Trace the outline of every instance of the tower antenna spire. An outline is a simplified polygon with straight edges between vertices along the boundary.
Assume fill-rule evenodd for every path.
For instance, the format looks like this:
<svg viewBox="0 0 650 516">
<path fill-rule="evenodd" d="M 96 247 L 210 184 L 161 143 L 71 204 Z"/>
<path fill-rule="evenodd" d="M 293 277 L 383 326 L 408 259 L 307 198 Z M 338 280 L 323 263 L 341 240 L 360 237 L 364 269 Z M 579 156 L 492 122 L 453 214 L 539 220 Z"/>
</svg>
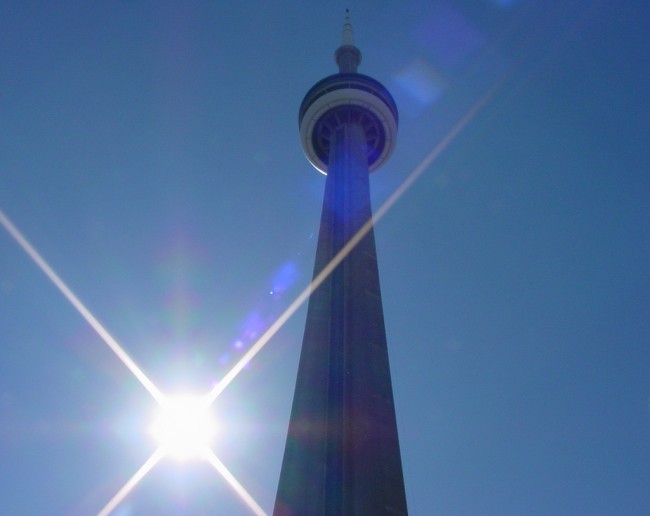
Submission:
<svg viewBox="0 0 650 516">
<path fill-rule="evenodd" d="M 352 25 L 350 19 L 349 9 L 346 9 L 344 23 L 342 33 L 342 43 L 335 53 L 335 60 L 339 68 L 339 73 L 356 73 L 361 60 L 361 53 L 354 43 L 354 37 Z"/>
<path fill-rule="evenodd" d="M 354 37 L 353 30 L 350 19 L 350 14 L 349 9 L 345 9 L 345 19 L 343 27 L 342 36 L 342 45 L 354 45 Z"/>
</svg>

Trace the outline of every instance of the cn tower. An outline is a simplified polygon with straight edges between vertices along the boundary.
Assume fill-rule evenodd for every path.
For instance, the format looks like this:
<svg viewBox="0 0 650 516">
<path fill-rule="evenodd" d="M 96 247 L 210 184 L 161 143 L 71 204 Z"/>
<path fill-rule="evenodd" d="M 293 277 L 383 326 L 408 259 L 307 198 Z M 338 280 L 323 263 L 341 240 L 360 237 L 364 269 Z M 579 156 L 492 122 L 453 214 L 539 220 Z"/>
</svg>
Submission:
<svg viewBox="0 0 650 516">
<path fill-rule="evenodd" d="M 321 284 L 315 287 L 310 298 L 289 427 L 274 510 L 275 516 L 407 514 L 407 509 L 391 381 L 373 228 L 369 230 Z M 341 44 L 334 54 L 340 72 L 324 78 L 307 91 L 299 110 L 300 137 L 305 154 L 314 167 L 327 176 L 314 272 L 315 278 L 372 217 L 368 173 L 375 171 L 389 158 L 395 147 L 398 119 L 396 104 L 387 89 L 373 78 L 357 73 L 362 56 L 355 44 L 347 10 Z"/>
</svg>

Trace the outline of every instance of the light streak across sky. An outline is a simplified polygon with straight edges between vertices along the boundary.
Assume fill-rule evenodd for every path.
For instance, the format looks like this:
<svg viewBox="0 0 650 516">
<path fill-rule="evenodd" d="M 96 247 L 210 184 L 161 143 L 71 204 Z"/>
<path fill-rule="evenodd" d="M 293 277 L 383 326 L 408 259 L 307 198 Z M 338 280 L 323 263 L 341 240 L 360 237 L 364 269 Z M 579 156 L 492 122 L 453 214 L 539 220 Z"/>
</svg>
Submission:
<svg viewBox="0 0 650 516">
<path fill-rule="evenodd" d="M 309 297 L 311 293 L 318 288 L 374 226 L 406 192 L 422 174 L 449 145 L 486 104 L 490 99 L 503 81 L 501 79 L 482 95 L 470 108 L 465 115 L 456 122 L 448 132 L 413 170 L 373 215 L 332 259 L 256 342 L 212 389 L 208 395 L 209 401 L 213 402 L 282 327 Z"/>
<path fill-rule="evenodd" d="M 97 514 L 159 448 L 150 429 L 156 415 L 178 394 L 210 395 L 217 428 L 211 449 L 267 513 L 272 513 L 290 406 L 296 370 L 282 360 L 300 351 L 305 311 L 317 274 L 307 262 L 315 247 L 319 220 L 303 217 L 322 203 L 322 179 L 303 158 L 296 135 L 298 104 L 313 81 L 337 72 L 332 55 L 339 43 L 343 10 L 313 1 L 293 15 L 282 9 L 165 2 L 154 14 L 145 2 L 85 2 L 71 13 L 45 1 L 35 10 L 26 2 L 4 2 L 0 28 L 8 54 L 0 99 L 0 467 L 2 514 Z M 380 258 L 392 262 L 380 279 L 398 285 L 396 319 L 387 318 L 398 417 L 407 423 L 440 409 L 428 391 L 432 369 L 453 361 L 457 371 L 435 382 L 439 393 L 454 392 L 457 421 L 479 422 L 459 436 L 450 425 L 440 425 L 433 440 L 426 425 L 413 425 L 401 449 L 410 510 L 430 514 L 434 505 L 470 514 L 492 504 L 524 513 L 531 500 L 508 500 L 506 485 L 525 491 L 543 483 L 584 512 L 630 512 L 650 505 L 650 491 L 642 486 L 650 451 L 641 437 L 647 429 L 650 386 L 646 279 L 650 262 L 648 203 L 650 185 L 644 166 L 650 129 L 643 63 L 650 62 L 644 2 L 503 0 L 385 3 L 362 1 L 351 6 L 357 45 L 365 56 L 359 71 L 380 79 L 397 102 L 400 118 L 397 151 L 385 171 L 370 179 Z M 219 472 L 202 455 L 178 465 L 163 446 L 164 455 L 115 506 L 111 516 L 163 511 L 253 514 Z M 28 249 L 31 245 L 159 390 L 158 400 L 101 336 Z M 490 488 L 468 498 L 463 494 L 481 471 L 489 471 Z M 470 451 L 458 457 L 439 456 L 438 445 L 451 442 Z M 504 390 L 520 410 L 495 418 Z M 558 513 L 558 500 L 537 497 L 536 513 Z M 447 487 L 432 497 L 431 461 Z M 475 360 L 483 349 L 495 350 L 509 360 Z M 120 386 L 96 368 L 113 364 Z M 472 107 L 497 81 L 501 84 L 490 98 Z M 294 277 L 279 274 L 289 261 L 297 269 Z M 603 453 L 591 453 L 589 443 L 604 442 Z M 603 375 L 615 380 L 616 390 L 608 389 Z M 542 466 L 521 476 L 535 460 Z M 322 262 L 323 268 L 348 240 Z M 493 462 L 505 452 L 512 460 Z"/>
<path fill-rule="evenodd" d="M 105 328 L 78 298 L 74 293 L 15 226 L 7 216 L 0 209 L 0 223 L 40 269 L 96 332 L 106 344 L 141 383 L 159 404 L 163 404 L 165 399 L 162 393 Z"/>
<path fill-rule="evenodd" d="M 208 450 L 206 454 L 206 459 L 224 478 L 240 498 L 251 510 L 256 516 L 266 516 L 266 514 L 253 498 L 246 490 L 236 479 L 226 467 L 211 450 Z"/>
<path fill-rule="evenodd" d="M 159 447 L 113 497 L 98 514 L 98 516 L 107 516 L 118 507 L 118 506 L 153 467 L 161 460 L 164 455 L 164 451 Z"/>
</svg>

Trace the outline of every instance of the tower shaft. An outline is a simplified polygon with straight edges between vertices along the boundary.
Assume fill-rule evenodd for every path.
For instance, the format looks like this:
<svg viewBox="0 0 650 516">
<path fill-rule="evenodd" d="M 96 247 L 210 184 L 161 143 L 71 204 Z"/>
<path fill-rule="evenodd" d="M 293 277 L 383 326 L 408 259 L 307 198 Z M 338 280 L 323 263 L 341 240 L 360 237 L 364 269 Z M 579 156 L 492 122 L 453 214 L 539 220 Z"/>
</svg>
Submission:
<svg viewBox="0 0 650 516">
<path fill-rule="evenodd" d="M 274 512 L 275 515 L 406 514 L 406 503 L 390 374 L 374 237 L 372 228 L 332 273 L 311 295 L 287 440 Z M 337 114 L 341 122 L 333 131 L 329 141 L 328 170 L 314 273 L 315 277 L 371 216 L 367 134 L 350 110 L 342 106 Z"/>
</svg>

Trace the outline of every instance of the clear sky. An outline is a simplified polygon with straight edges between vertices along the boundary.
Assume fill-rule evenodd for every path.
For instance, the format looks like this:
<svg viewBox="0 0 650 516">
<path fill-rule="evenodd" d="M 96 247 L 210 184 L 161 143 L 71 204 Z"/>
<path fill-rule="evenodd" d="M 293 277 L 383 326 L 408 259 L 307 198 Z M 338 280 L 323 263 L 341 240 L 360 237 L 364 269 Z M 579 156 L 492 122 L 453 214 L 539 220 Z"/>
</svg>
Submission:
<svg viewBox="0 0 650 516">
<path fill-rule="evenodd" d="M 373 204 L 377 209 L 490 87 L 497 86 L 486 103 L 375 228 L 408 503 L 412 514 L 646 514 L 650 505 L 650 109 L 647 73 L 650 68 L 649 9 L 646 1 L 449 0 L 317 2 L 181 2 L 110 1 L 106 2 L 2 2 L 0 15 L 0 207 L 162 392 L 209 390 L 306 286 L 312 271 L 324 181 L 301 154 L 296 112 L 310 85 L 336 70 L 332 54 L 339 43 L 344 7 L 349 7 L 363 61 L 359 70 L 378 79 L 392 91 L 400 109 L 399 143 L 392 159 L 372 177 Z M 0 227 L 0 514 L 96 514 L 155 450 L 147 429 L 157 403 L 11 237 Z M 306 307 L 302 307 L 213 404 L 220 430 L 213 451 L 266 511 L 272 508 L 290 409 Z M 209 463 L 162 460 L 120 505 L 116 515 L 250 513 Z"/>
</svg>

